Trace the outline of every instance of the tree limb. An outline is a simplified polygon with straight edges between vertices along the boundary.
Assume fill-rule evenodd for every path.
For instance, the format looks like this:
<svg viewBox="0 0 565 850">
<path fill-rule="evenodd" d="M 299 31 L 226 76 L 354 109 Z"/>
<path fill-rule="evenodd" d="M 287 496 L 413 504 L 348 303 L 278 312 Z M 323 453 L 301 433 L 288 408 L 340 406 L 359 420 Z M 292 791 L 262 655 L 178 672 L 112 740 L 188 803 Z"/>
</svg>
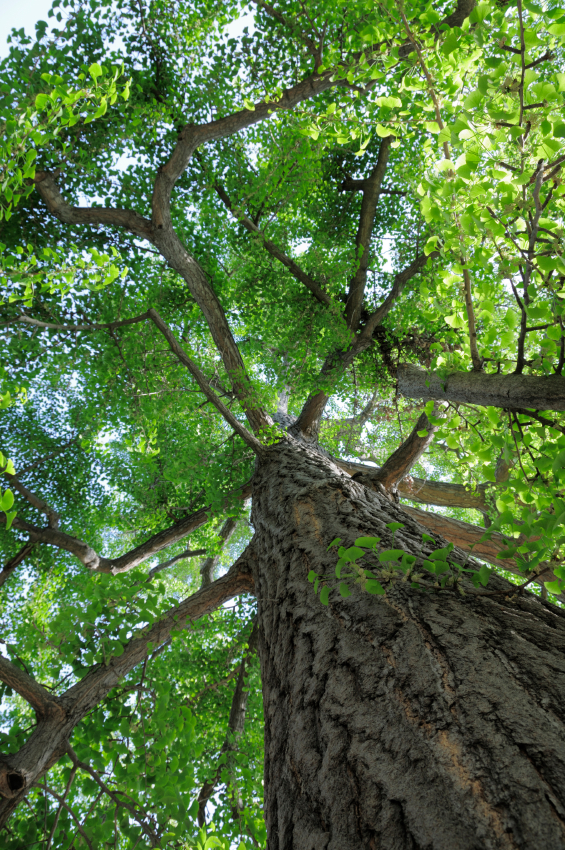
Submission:
<svg viewBox="0 0 565 850">
<path fill-rule="evenodd" d="M 497 532 L 489 532 L 488 539 L 482 539 L 485 535 L 485 529 L 478 526 L 438 514 L 434 514 L 414 508 L 402 505 L 403 510 L 427 528 L 443 537 L 465 551 L 471 551 L 473 555 L 494 565 L 524 577 L 514 558 L 501 559 L 497 556 L 502 550 L 507 548 L 510 544 L 514 546 L 527 542 L 528 538 L 523 535 L 518 538 L 509 538 Z M 539 571 L 535 581 L 542 586 L 544 581 L 558 580 L 549 565 L 540 565 Z"/>
<path fill-rule="evenodd" d="M 214 573 L 219 561 L 223 549 L 235 531 L 238 521 L 229 516 L 218 533 L 220 540 L 220 551 L 215 555 L 204 560 L 200 567 L 200 571 L 202 578 L 201 587 L 205 587 L 212 583 L 214 579 Z"/>
<path fill-rule="evenodd" d="M 243 212 L 233 206 L 230 199 L 225 190 L 219 183 L 215 182 L 214 187 L 219 197 L 230 212 L 249 232 L 260 238 L 262 244 L 266 251 L 288 269 L 293 276 L 307 287 L 318 301 L 326 306 L 331 303 L 331 298 L 315 280 L 309 275 L 290 257 L 283 252 L 280 248 L 267 238 L 264 232 Z"/>
<path fill-rule="evenodd" d="M 466 373 L 453 373 L 444 377 L 411 364 L 400 364 L 397 374 L 399 391 L 407 398 L 434 399 L 496 407 L 512 410 L 520 410 L 524 409 L 565 411 L 565 378 L 560 375 L 538 376 L 517 374 L 497 375 L 474 372 Z"/>
<path fill-rule="evenodd" d="M 433 441 L 434 435 L 437 430 L 437 426 L 431 424 L 426 413 L 422 413 L 412 431 L 399 447 L 385 462 L 378 472 L 371 476 L 373 481 L 381 483 L 387 491 L 395 490 L 400 481 L 406 476 L 411 468 L 419 459 Z M 424 432 L 426 436 L 419 436 L 419 432 Z"/>
<path fill-rule="evenodd" d="M 249 662 L 257 647 L 258 628 L 256 623 L 249 638 L 247 650 L 243 657 L 232 701 L 225 740 L 219 754 L 219 759 L 225 753 L 236 750 L 238 742 L 244 730 L 249 691 L 244 689 L 246 675 Z M 198 797 L 198 821 L 201 828 L 205 823 L 205 808 L 221 776 L 222 765 L 218 764 L 215 772 L 212 778 L 203 784 Z"/>
<path fill-rule="evenodd" d="M 199 549 L 192 551 L 188 549 L 164 562 L 159 564 L 151 569 L 148 574 L 147 581 L 151 581 L 158 573 L 172 566 L 181 560 L 206 554 L 206 549 Z"/>
<path fill-rule="evenodd" d="M 149 317 L 165 337 L 171 349 L 180 362 L 188 369 L 196 381 L 199 387 L 208 400 L 212 403 L 234 430 L 256 454 L 262 454 L 265 448 L 239 421 L 212 390 L 204 375 L 192 360 L 186 355 L 168 326 L 153 307 L 148 312 Z"/>
<path fill-rule="evenodd" d="M 358 267 L 350 283 L 346 304 L 345 317 L 348 328 L 354 331 L 358 329 L 360 320 L 366 283 L 371 239 L 377 205 L 388 162 L 390 146 L 395 137 L 387 136 L 381 140 L 377 162 L 368 178 L 364 179 L 362 189 L 363 195 L 358 230 L 356 235 L 355 246 L 356 250 L 355 257 L 358 262 Z"/>
<path fill-rule="evenodd" d="M 58 698 L 48 697 L 56 709 L 48 716 L 42 716 L 33 732 L 18 752 L 0 757 L 0 792 L 3 798 L 0 802 L 0 829 L 4 826 L 11 813 L 26 793 L 66 751 L 73 729 L 113 688 L 156 647 L 166 642 L 173 630 L 183 629 L 192 621 L 212 612 L 229 600 L 241 594 L 254 592 L 253 579 L 246 566 L 251 544 L 227 573 L 207 588 L 200 590 L 167 612 L 152 626 L 145 629 L 143 635 L 130 640 L 119 657 L 111 657 L 103 664 L 93 665 L 90 672 Z M 28 677 L 24 680 L 20 671 L 3 658 L 1 672 L 22 691 L 31 694 L 39 709 L 46 703 L 43 689 Z"/>
<path fill-rule="evenodd" d="M 128 571 L 168 546 L 176 543 L 190 533 L 209 521 L 213 512 L 212 506 L 208 505 L 189 515 L 168 528 L 156 533 L 146 541 L 123 555 L 111 559 L 101 556 L 86 543 L 63 532 L 49 528 L 37 528 L 16 515 L 11 527 L 27 532 L 30 536 L 31 541 L 54 546 L 70 552 L 75 555 L 84 566 L 95 572 L 110 573 L 114 575 Z M 251 496 L 252 486 L 250 481 L 228 496 L 225 501 L 227 507 L 232 497 L 244 500 Z M 0 522 L 6 522 L 6 515 L 0 511 Z"/>
<path fill-rule="evenodd" d="M 479 484 L 474 491 L 464 485 L 452 483 L 432 481 L 415 477 L 408 475 L 397 484 L 398 494 L 403 498 L 422 503 L 439 506 L 469 508 L 483 512 L 487 510 L 486 497 L 486 491 L 494 485 L 487 483 Z M 359 472 L 369 479 L 378 474 L 380 468 L 357 462 L 345 460 L 338 458 L 332 458 L 333 462 L 341 469 L 352 476 Z"/>
<path fill-rule="evenodd" d="M 127 326 L 145 321 L 148 317 L 148 311 L 138 316 L 127 319 L 106 323 L 72 324 L 59 324 L 41 321 L 30 317 L 26 315 L 22 315 L 17 318 L 17 321 L 37 327 L 56 330 L 75 331 L 101 330 L 106 329 L 112 330 L 123 326 Z"/>
<path fill-rule="evenodd" d="M 0 654 L 0 680 L 10 687 L 31 705 L 40 718 L 52 717 L 62 718 L 64 711 L 57 698 L 53 696 L 30 676 L 6 658 Z M 0 793 L 4 793 L 2 789 L 0 784 Z"/>
<path fill-rule="evenodd" d="M 29 555 L 35 546 L 35 542 L 27 541 L 18 552 L 7 561 L 0 573 L 0 586 L 1 588 L 19 564 Z"/>
<path fill-rule="evenodd" d="M 365 325 L 353 338 L 351 345 L 345 352 L 340 351 L 332 353 L 326 360 L 319 374 L 319 379 L 327 383 L 333 374 L 335 383 L 340 378 L 344 371 L 354 360 L 358 356 L 372 344 L 374 330 L 383 320 L 390 311 L 409 280 L 423 268 L 429 258 L 439 257 L 439 252 L 433 252 L 428 256 L 422 253 L 405 269 L 396 275 L 393 284 L 391 291 L 381 306 L 370 316 Z M 319 429 L 320 418 L 330 397 L 325 390 L 320 390 L 309 396 L 292 428 L 292 432 L 295 436 L 304 438 L 308 440 L 317 440 Z"/>
<path fill-rule="evenodd" d="M 49 504 L 25 487 L 18 479 L 16 475 L 4 473 L 4 476 L 8 479 L 10 486 L 28 501 L 28 503 L 41 512 L 47 517 L 49 528 L 58 529 L 60 518 L 58 514 Z"/>
</svg>

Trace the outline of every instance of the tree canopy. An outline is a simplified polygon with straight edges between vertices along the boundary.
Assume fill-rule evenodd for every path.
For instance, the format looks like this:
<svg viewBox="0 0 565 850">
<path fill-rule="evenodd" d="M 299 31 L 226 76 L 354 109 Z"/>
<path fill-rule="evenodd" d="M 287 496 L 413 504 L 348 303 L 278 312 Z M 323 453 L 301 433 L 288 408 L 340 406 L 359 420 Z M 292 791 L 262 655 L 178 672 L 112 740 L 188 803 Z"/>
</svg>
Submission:
<svg viewBox="0 0 565 850">
<path fill-rule="evenodd" d="M 244 553 L 253 533 L 250 510 L 257 457 L 287 435 L 316 446 L 343 471 L 401 505 L 428 530 L 479 558 L 470 586 L 487 593 L 492 571 L 557 605 L 564 590 L 565 366 L 565 61 L 565 9 L 555 2 L 449 2 L 257 0 L 249 4 L 201 0 L 55 0 L 47 22 L 38 21 L 35 39 L 13 31 L 9 56 L 0 64 L 1 178 L 0 219 L 3 362 L 1 374 L 1 709 L 0 810 L 6 848 L 265 847 L 261 675 L 256 655 L 256 600 Z M 347 584 L 312 576 L 320 602 L 352 592 Z M 362 589 L 385 594 L 400 570 L 360 578 Z M 469 592 L 431 563 L 428 572 L 438 592 Z M 63 711 L 59 740 L 47 747 L 41 729 Z"/>
</svg>

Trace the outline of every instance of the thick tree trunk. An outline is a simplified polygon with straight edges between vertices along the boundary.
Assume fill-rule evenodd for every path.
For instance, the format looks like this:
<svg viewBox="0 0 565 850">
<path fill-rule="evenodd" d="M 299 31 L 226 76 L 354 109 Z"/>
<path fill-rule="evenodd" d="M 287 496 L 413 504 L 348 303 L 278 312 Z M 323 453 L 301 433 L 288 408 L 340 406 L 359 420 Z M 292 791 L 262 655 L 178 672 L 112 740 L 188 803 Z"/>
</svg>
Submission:
<svg viewBox="0 0 565 850">
<path fill-rule="evenodd" d="M 420 550 L 423 527 L 393 504 L 344 475 L 330 461 L 289 440 L 268 449 L 255 478 L 252 520 L 256 530 L 252 558 L 257 595 L 265 719 L 265 805 L 269 850 L 487 850 L 496 848 L 563 849 L 565 840 L 565 618 L 561 611 L 528 595 L 512 600 L 500 595 L 481 595 L 471 588 L 464 598 L 454 591 L 428 592 L 396 583 L 384 598 L 356 590 L 346 600 L 332 591 L 328 608 L 322 605 L 307 578 L 309 571 L 333 575 L 337 556 L 327 545 L 337 536 L 350 546 L 359 535 L 377 535 L 388 549 L 393 541 L 386 523 L 400 520 L 406 527 L 396 534 L 395 545 L 415 554 Z M 487 591 L 510 589 L 508 583 L 493 577 Z"/>
<path fill-rule="evenodd" d="M 564 411 L 565 407 L 565 379 L 562 375 L 536 376 L 519 374 L 501 375 L 486 374 L 479 372 L 453 373 L 445 377 L 410 364 L 403 364 L 398 367 L 397 374 L 399 392 L 406 397 L 414 399 L 431 399 L 474 404 L 482 406 L 491 406 L 514 410 L 526 409 Z"/>
</svg>

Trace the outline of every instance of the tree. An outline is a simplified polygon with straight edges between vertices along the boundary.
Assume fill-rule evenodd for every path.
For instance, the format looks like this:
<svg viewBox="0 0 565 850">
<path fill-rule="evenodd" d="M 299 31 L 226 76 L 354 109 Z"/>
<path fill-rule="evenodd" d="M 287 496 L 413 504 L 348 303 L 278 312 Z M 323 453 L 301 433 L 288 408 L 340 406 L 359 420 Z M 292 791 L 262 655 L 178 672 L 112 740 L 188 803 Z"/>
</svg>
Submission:
<svg viewBox="0 0 565 850">
<path fill-rule="evenodd" d="M 2 222 L 5 354 L 2 394 L 3 642 L 3 753 L 0 760 L 0 816 L 8 847 L 254 846 L 273 848 L 561 848 L 565 830 L 563 543 L 565 299 L 563 248 L 563 10 L 526 3 L 405 4 L 254 2 L 244 15 L 237 4 L 54 1 L 52 30 L 40 21 L 34 41 L 14 32 L 11 53 L 1 66 L 4 164 Z M 216 834 L 205 835 L 212 799 Z M 441 514 L 403 504 L 442 505 Z"/>
</svg>

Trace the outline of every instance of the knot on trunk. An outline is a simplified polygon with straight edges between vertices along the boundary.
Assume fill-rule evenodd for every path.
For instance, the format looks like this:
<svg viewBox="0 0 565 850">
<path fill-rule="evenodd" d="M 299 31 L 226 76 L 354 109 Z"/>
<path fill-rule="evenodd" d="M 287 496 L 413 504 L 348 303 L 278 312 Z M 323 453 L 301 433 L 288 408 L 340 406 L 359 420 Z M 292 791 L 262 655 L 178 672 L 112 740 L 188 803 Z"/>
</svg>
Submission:
<svg viewBox="0 0 565 850">
<path fill-rule="evenodd" d="M 21 791 L 25 789 L 26 785 L 26 779 L 24 774 L 6 765 L 0 766 L 0 794 L 5 798 L 10 799 L 18 796 Z"/>
</svg>

